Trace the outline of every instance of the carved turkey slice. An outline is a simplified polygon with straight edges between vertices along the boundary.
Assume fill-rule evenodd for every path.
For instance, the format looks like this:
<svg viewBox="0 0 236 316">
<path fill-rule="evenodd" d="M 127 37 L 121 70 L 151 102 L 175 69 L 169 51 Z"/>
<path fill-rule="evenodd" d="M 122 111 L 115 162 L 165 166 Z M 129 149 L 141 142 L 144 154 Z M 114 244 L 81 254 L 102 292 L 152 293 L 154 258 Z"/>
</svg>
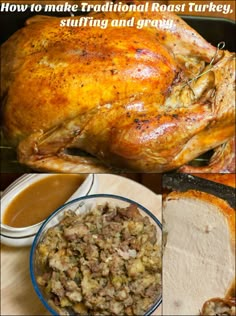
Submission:
<svg viewBox="0 0 236 316">
<path fill-rule="evenodd" d="M 96 172 L 120 169 L 141 172 L 162 172 L 180 167 L 207 151 L 218 147 L 218 151 L 207 170 L 217 172 L 227 172 L 233 169 L 232 140 L 234 133 L 235 93 L 234 95 L 235 75 L 234 54 L 214 47 L 206 41 L 179 17 L 171 13 L 144 12 L 129 12 L 124 14 L 114 13 L 89 14 L 90 19 L 128 19 L 134 16 L 136 20 L 140 19 L 161 20 L 173 20 L 172 27 L 168 28 L 160 24 L 156 27 L 145 27 L 141 30 L 134 27 L 110 27 L 103 29 L 96 27 L 59 27 L 60 19 L 51 17 L 35 17 L 28 20 L 25 27 L 16 32 L 2 47 L 1 88 L 3 127 L 5 135 L 9 142 L 17 147 L 20 162 L 34 169 L 43 171 L 66 172 Z M 71 149 L 77 149 L 77 155 L 72 155 Z M 222 145 L 229 141 L 229 146 Z"/>
<path fill-rule="evenodd" d="M 166 238 L 166 242 L 163 257 L 163 315 L 193 315 L 199 315 L 205 302 L 212 298 L 218 297 L 224 298 L 235 277 L 235 211 L 224 201 L 212 195 L 197 191 L 190 191 L 182 193 L 174 192 L 167 196 L 164 204 L 163 215 Z M 203 310 L 206 310 L 207 305 L 205 305 Z"/>
</svg>

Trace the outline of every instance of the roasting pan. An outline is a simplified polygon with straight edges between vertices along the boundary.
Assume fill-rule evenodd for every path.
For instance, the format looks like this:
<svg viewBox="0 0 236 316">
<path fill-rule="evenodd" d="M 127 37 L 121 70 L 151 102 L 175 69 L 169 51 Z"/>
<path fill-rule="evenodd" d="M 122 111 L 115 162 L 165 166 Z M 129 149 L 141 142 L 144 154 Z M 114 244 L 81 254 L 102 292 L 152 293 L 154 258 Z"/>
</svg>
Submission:
<svg viewBox="0 0 236 316">
<path fill-rule="evenodd" d="M 206 179 L 198 177 L 197 175 L 180 173 L 167 173 L 162 176 L 162 186 L 163 190 L 168 189 L 166 190 L 171 190 L 183 192 L 190 190 L 195 190 L 205 192 L 216 196 L 228 202 L 229 205 L 233 208 L 235 208 L 236 203 L 235 188 L 219 183 Z"/>
<path fill-rule="evenodd" d="M 217 47 L 217 44 L 223 41 L 225 42 L 225 49 L 232 51 L 236 51 L 236 44 L 234 36 L 235 32 L 235 24 L 233 21 L 222 18 L 203 17 L 189 16 L 182 16 L 183 19 L 192 27 L 196 30 L 209 42 Z M 1 44 L 5 41 L 15 32 L 20 28 L 24 26 L 25 21 L 36 14 L 29 11 L 27 12 L 21 13 L 9 13 L 5 12 L 0 14 L 0 27 L 1 31 L 0 36 L 0 42 Z M 29 169 L 24 167 L 17 163 L 16 157 L 14 149 L 8 147 L 4 142 L 1 134 L 1 171 L 6 173 L 10 172 L 30 172 Z M 197 159 L 192 163 L 196 165 L 206 164 L 208 160 L 211 155 L 211 152 L 205 154 L 198 159 Z M 61 14 L 54 14 L 54 16 L 69 16 L 69 14 L 59 13 Z M 48 15 L 45 12 L 44 15 Z"/>
</svg>

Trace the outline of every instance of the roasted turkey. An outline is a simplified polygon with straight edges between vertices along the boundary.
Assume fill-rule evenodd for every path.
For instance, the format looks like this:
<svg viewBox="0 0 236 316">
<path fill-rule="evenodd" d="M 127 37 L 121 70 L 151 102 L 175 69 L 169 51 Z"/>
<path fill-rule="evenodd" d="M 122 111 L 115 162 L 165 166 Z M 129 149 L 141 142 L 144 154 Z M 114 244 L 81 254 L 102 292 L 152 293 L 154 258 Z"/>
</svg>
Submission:
<svg viewBox="0 0 236 316">
<path fill-rule="evenodd" d="M 185 192 L 171 192 L 164 201 L 163 208 L 163 215 L 165 243 L 163 254 L 163 315 L 170 316 L 204 315 L 225 316 L 235 315 L 235 301 L 231 295 L 235 295 L 234 291 L 235 267 L 235 209 L 231 208 L 228 203 L 216 196 L 203 192 L 192 190 Z M 219 299 L 225 297 L 225 299 Z"/>
<path fill-rule="evenodd" d="M 60 27 L 60 18 L 37 16 L 29 19 L 24 27 L 11 36 L 2 46 L 1 89 L 3 128 L 5 136 L 9 143 L 17 147 L 19 162 L 39 171 L 70 172 L 95 172 L 127 170 L 137 172 L 163 172 L 174 169 L 192 172 L 234 172 L 234 160 L 235 96 L 235 55 L 221 47 L 213 47 L 179 17 L 171 13 L 138 12 L 118 13 L 89 13 L 95 19 L 128 19 L 135 15 L 135 19 L 173 20 L 172 28 L 150 26 L 139 29 L 135 27 L 108 27 L 104 29 L 97 27 Z M 185 166 L 191 160 L 212 149 L 217 149 L 209 165 L 201 168 Z"/>
</svg>

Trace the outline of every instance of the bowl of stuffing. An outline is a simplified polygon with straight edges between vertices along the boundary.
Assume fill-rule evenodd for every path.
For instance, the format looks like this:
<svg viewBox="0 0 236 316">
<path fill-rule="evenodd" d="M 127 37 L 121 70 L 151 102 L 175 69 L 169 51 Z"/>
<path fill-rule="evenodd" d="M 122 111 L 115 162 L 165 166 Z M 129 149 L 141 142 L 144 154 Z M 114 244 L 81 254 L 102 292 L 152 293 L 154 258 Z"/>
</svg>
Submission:
<svg viewBox="0 0 236 316">
<path fill-rule="evenodd" d="M 155 215 L 138 203 L 124 197 L 106 194 L 97 194 L 78 198 L 67 203 L 50 215 L 38 231 L 32 246 L 30 256 L 30 272 L 33 286 L 39 298 L 47 309 L 53 315 L 151 315 L 161 303 L 162 297 L 161 293 L 162 257 L 161 249 L 162 227 Z"/>
</svg>

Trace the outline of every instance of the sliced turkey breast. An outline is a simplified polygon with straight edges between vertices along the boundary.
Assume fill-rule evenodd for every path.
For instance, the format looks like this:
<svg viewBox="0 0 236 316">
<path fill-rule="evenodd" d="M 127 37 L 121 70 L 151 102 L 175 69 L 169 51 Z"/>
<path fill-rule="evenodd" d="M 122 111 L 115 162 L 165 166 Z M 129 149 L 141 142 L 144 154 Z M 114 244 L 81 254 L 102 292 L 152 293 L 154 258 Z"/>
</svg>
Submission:
<svg viewBox="0 0 236 316">
<path fill-rule="evenodd" d="M 164 229 L 166 233 L 166 240 L 163 258 L 163 315 L 199 315 L 204 302 L 214 297 L 225 297 L 235 275 L 235 211 L 224 201 L 214 196 L 203 192 L 192 191 L 178 193 L 174 191 L 168 195 L 164 203 L 163 215 L 164 223 Z"/>
</svg>

